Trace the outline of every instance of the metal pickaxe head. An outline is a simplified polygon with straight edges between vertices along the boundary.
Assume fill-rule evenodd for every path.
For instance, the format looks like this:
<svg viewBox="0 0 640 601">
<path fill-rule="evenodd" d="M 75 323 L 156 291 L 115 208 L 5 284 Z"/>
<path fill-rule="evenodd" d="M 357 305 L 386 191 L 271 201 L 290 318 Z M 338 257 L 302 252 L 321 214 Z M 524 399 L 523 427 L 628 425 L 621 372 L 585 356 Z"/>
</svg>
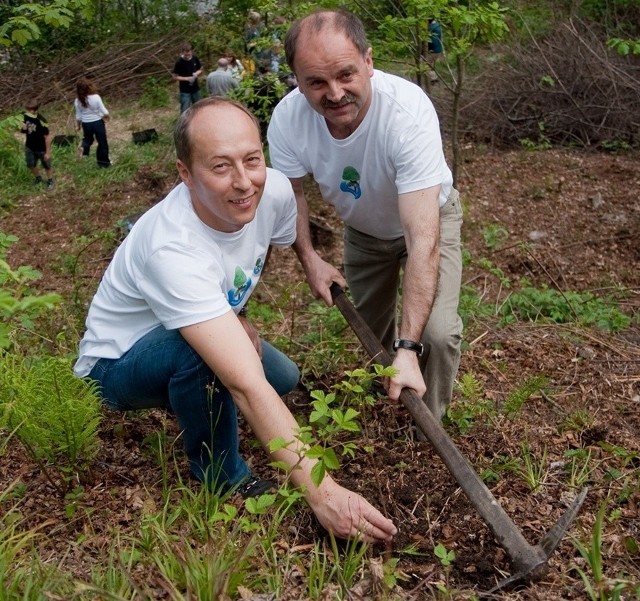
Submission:
<svg viewBox="0 0 640 601">
<path fill-rule="evenodd" d="M 497 540 L 507 552 L 515 569 L 514 574 L 496 585 L 491 591 L 496 591 L 526 580 L 536 579 L 544 573 L 548 559 L 560 542 L 579 511 L 586 497 L 587 489 L 583 489 L 570 506 L 543 538 L 537 546 L 530 545 L 473 468 L 420 397 L 409 389 L 404 389 L 399 396 L 401 400 L 465 493 L 490 528 Z M 330 288 L 333 300 L 373 360 L 385 366 L 393 364 L 391 357 L 349 300 L 340 286 L 334 283 Z"/>
</svg>

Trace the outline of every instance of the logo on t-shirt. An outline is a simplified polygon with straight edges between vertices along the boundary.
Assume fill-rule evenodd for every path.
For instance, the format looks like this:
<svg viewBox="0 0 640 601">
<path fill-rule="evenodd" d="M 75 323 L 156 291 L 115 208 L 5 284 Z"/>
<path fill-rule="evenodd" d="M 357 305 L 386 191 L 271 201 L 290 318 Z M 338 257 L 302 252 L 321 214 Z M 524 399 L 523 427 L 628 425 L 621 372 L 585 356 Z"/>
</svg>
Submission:
<svg viewBox="0 0 640 601">
<path fill-rule="evenodd" d="M 360 175 L 356 168 L 348 166 L 343 169 L 342 180 L 343 180 L 340 184 L 340 190 L 347 192 L 353 195 L 355 199 L 360 198 L 361 194 L 360 179 Z"/>
<path fill-rule="evenodd" d="M 242 302 L 252 285 L 252 279 L 247 277 L 243 269 L 239 266 L 236 266 L 233 284 L 234 288 L 228 291 L 228 299 L 231 306 L 236 306 Z"/>
</svg>

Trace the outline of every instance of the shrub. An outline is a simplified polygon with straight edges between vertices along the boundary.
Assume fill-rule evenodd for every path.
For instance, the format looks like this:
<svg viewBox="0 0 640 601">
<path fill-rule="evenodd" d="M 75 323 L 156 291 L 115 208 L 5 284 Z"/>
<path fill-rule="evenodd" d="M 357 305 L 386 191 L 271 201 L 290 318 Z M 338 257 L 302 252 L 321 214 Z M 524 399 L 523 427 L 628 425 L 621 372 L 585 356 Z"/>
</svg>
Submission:
<svg viewBox="0 0 640 601">
<path fill-rule="evenodd" d="M 21 441 L 30 456 L 41 465 L 52 482 L 50 470 L 54 470 L 68 485 L 74 473 L 82 472 L 98 451 L 97 436 L 101 417 L 100 402 L 95 389 L 95 385 L 74 376 L 68 361 L 59 358 L 47 357 L 29 361 L 17 355 L 6 353 L 0 356 L 0 426 L 8 430 Z M 61 493 L 65 490 L 55 486 Z"/>
</svg>

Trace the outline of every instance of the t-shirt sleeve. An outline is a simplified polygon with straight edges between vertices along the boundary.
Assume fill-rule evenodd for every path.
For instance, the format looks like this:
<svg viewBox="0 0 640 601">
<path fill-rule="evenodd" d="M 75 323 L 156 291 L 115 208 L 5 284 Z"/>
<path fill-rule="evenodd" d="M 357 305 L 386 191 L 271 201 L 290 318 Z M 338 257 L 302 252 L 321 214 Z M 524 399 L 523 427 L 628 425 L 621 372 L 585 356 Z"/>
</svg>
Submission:
<svg viewBox="0 0 640 601">
<path fill-rule="evenodd" d="M 38 116 L 42 130 L 43 137 L 44 136 L 48 136 L 50 132 L 49 129 L 47 120 L 41 115 Z"/>
<path fill-rule="evenodd" d="M 161 248 L 149 257 L 144 267 L 144 275 L 139 285 L 140 292 L 156 316 L 167 329 L 176 329 L 218 317 L 228 312 L 230 308 L 222 288 L 224 277 L 221 265 L 214 257 L 208 256 L 192 247 L 181 247 L 170 245 Z"/>
<path fill-rule="evenodd" d="M 439 124 L 435 110 L 425 96 L 420 112 L 413 122 L 407 123 L 403 128 L 404 134 L 398 138 L 398 146 L 394 162 L 396 167 L 396 184 L 399 195 L 439 185 L 443 182 L 443 176 L 448 170 L 442 146 Z"/>
<path fill-rule="evenodd" d="M 98 109 L 102 117 L 103 116 L 109 115 L 109 111 L 106 108 L 100 96 L 98 96 L 97 99 L 98 105 Z"/>
<path fill-rule="evenodd" d="M 295 143 L 295 135 L 293 135 L 291 122 L 287 114 L 286 104 L 281 103 L 274 109 L 267 133 L 270 160 L 273 167 L 283 173 L 289 178 L 298 178 L 306 176 L 308 171 L 296 154 Z"/>
<path fill-rule="evenodd" d="M 274 170 L 270 170 L 269 177 L 274 181 L 274 189 L 280 201 L 275 219 L 274 228 L 270 243 L 273 246 L 284 247 L 292 245 L 295 241 L 296 233 L 297 205 L 291 184 L 284 174 Z"/>
</svg>

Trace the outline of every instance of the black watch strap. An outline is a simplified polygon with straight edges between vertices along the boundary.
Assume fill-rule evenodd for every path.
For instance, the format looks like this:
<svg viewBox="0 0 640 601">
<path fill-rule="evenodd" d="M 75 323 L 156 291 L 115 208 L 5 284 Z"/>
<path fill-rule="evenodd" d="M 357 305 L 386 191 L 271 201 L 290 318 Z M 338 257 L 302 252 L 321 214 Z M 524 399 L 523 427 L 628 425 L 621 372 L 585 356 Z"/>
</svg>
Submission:
<svg viewBox="0 0 640 601">
<path fill-rule="evenodd" d="M 404 339 L 396 339 L 393 344 L 393 350 L 396 351 L 400 348 L 415 351 L 419 358 L 423 354 L 424 350 L 423 344 L 415 342 L 410 340 Z"/>
</svg>

